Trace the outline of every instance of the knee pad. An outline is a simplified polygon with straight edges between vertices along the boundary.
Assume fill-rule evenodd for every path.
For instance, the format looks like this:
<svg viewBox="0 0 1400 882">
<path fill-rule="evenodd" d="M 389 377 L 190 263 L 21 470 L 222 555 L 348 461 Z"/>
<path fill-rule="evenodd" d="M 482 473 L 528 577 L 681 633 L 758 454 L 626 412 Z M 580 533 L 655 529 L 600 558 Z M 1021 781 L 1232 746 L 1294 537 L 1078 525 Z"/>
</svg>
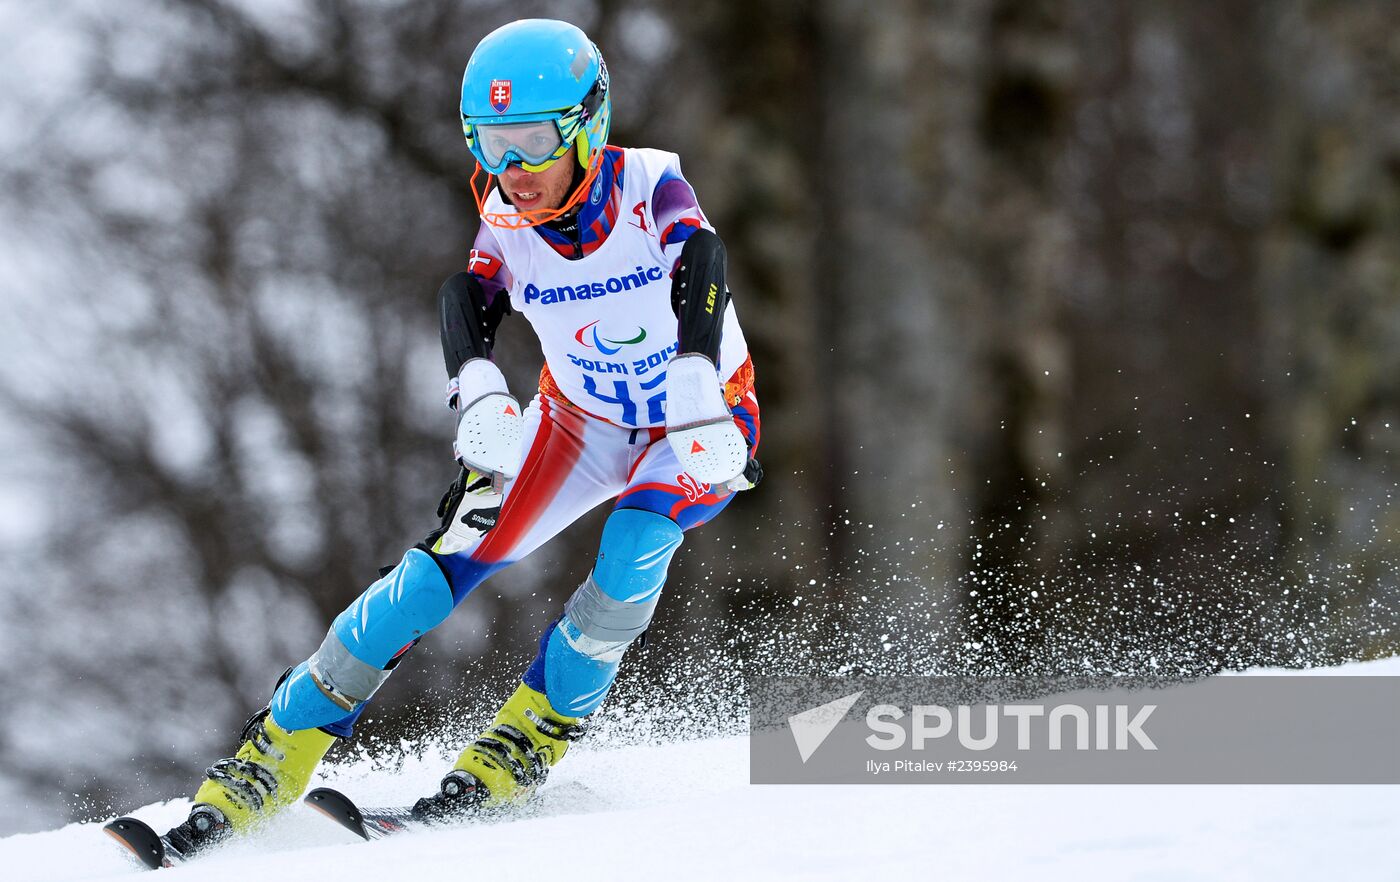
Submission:
<svg viewBox="0 0 1400 882">
<path fill-rule="evenodd" d="M 656 608 L 669 564 L 682 539 L 682 531 L 674 521 L 655 513 L 633 509 L 616 510 L 607 521 L 594 570 L 567 601 L 564 614 L 551 633 L 544 653 L 546 694 L 552 707 L 560 713 L 578 717 L 597 709 L 610 689 L 626 647 L 648 627 Z"/>
<path fill-rule="evenodd" d="M 683 534 L 676 522 L 662 515 L 639 509 L 618 509 L 612 513 L 605 524 L 593 575 L 594 582 L 609 599 L 627 603 L 654 602 L 664 582 L 671 559 L 683 540 Z"/>
<path fill-rule="evenodd" d="M 451 590 L 440 568 L 428 554 L 417 548 L 409 550 L 393 570 L 376 582 L 335 619 L 320 647 L 308 660 L 297 666 L 275 691 L 271 704 L 273 720 L 288 731 L 331 725 L 359 709 L 387 679 L 399 655 L 448 616 L 454 606 Z"/>
</svg>

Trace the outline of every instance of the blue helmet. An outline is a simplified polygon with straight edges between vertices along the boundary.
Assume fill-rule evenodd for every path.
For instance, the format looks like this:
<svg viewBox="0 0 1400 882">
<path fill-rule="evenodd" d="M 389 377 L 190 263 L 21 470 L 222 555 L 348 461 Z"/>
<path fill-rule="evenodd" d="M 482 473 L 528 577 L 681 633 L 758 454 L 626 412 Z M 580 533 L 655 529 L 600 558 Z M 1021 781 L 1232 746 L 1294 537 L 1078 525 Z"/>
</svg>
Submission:
<svg viewBox="0 0 1400 882">
<path fill-rule="evenodd" d="M 476 160 L 489 174 L 500 174 L 512 161 L 531 171 L 541 171 L 576 145 L 578 162 L 587 171 L 600 160 L 609 135 L 611 108 L 608 71 L 600 52 L 581 29 L 560 20 L 524 19 L 500 27 L 483 38 L 471 56 L 464 73 L 460 109 L 464 135 Z"/>
</svg>

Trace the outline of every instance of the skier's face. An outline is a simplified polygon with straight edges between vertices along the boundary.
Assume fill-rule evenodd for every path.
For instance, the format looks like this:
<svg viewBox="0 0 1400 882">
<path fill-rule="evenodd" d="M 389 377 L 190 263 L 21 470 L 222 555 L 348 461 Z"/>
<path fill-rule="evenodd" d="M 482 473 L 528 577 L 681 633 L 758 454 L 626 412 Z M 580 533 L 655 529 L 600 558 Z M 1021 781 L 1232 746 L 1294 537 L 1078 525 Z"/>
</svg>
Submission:
<svg viewBox="0 0 1400 882">
<path fill-rule="evenodd" d="M 509 165 L 499 176 L 500 186 L 508 200 L 519 210 L 550 210 L 558 208 L 566 199 L 573 176 L 573 169 L 576 162 L 576 148 L 571 147 L 567 153 L 541 172 L 530 172 L 516 165 Z"/>
</svg>

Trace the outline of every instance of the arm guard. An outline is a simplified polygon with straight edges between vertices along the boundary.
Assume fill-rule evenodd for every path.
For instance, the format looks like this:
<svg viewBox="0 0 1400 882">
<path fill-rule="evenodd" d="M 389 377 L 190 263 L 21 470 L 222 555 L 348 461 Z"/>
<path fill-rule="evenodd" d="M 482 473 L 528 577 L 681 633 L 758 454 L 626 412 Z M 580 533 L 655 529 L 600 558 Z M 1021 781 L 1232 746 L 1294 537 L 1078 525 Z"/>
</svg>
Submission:
<svg viewBox="0 0 1400 882">
<path fill-rule="evenodd" d="M 685 241 L 673 279 L 672 305 L 679 322 L 679 354 L 700 353 L 718 364 L 724 315 L 730 296 L 725 281 L 726 253 L 722 241 L 713 231 L 699 229 Z"/>
<path fill-rule="evenodd" d="M 505 297 L 498 295 L 490 301 L 479 279 L 465 272 L 458 272 L 449 277 L 439 291 L 442 348 L 449 377 L 448 404 L 459 414 L 453 453 L 468 469 L 509 478 L 515 475 L 523 424 L 519 404 L 509 393 L 505 378 L 490 358 L 495 331 L 509 307 Z"/>
<path fill-rule="evenodd" d="M 496 330 L 502 318 L 511 312 L 507 299 L 502 294 L 489 299 L 479 279 L 465 272 L 458 272 L 449 277 L 438 292 L 441 338 L 446 370 L 450 377 L 456 377 L 463 364 L 472 358 L 490 358 Z"/>
</svg>

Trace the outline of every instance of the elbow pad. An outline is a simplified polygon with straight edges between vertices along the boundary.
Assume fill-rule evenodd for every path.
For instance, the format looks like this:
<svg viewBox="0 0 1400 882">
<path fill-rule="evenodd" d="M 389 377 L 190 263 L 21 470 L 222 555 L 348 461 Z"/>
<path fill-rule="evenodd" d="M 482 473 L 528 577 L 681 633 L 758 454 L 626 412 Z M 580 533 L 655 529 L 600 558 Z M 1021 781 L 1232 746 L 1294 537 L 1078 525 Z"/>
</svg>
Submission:
<svg viewBox="0 0 1400 882">
<path fill-rule="evenodd" d="M 672 305 L 679 322 L 679 354 L 699 353 L 718 364 L 725 310 L 730 296 L 726 284 L 726 252 L 720 237 L 712 231 L 699 229 L 685 241 L 673 279 Z"/>
<path fill-rule="evenodd" d="M 467 468 L 509 479 L 517 475 L 524 422 L 520 405 L 510 394 L 504 377 L 496 366 L 487 359 L 475 358 L 464 364 L 458 378 L 458 422 L 454 446 L 455 457 Z"/>
<path fill-rule="evenodd" d="M 705 483 L 725 483 L 742 474 L 748 458 L 747 445 L 723 396 L 723 387 L 713 362 L 698 353 L 686 353 L 675 357 L 668 364 L 666 380 L 666 437 L 679 463 L 692 478 Z"/>
</svg>

